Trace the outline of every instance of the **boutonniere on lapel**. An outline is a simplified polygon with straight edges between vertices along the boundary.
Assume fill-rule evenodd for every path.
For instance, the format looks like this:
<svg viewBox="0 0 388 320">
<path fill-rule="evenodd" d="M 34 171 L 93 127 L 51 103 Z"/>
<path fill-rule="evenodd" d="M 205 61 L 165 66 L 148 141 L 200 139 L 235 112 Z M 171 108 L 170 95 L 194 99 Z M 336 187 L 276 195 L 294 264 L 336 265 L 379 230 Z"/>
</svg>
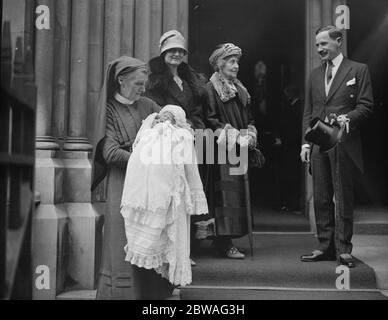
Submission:
<svg viewBox="0 0 388 320">
<path fill-rule="evenodd" d="M 356 84 L 356 80 L 357 79 L 353 78 L 352 79 L 346 82 L 346 86 L 351 86 Z"/>
<path fill-rule="evenodd" d="M 353 78 L 352 79 L 346 82 L 346 85 L 347 87 L 352 86 L 356 84 L 356 80 L 357 79 Z M 352 99 L 354 98 L 354 94 L 350 94 L 350 98 Z"/>
</svg>

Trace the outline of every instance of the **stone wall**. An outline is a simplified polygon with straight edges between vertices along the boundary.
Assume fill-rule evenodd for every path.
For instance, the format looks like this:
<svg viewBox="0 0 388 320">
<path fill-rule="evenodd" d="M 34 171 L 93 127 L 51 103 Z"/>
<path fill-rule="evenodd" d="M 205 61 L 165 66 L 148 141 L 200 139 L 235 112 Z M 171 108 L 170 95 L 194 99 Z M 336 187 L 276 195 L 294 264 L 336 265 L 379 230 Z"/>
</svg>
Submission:
<svg viewBox="0 0 388 320">
<path fill-rule="evenodd" d="M 34 289 L 34 299 L 55 299 L 58 294 L 69 289 L 95 289 L 101 249 L 104 207 L 104 193 L 101 187 L 93 196 L 90 191 L 92 172 L 93 132 L 96 115 L 95 110 L 106 64 L 122 55 L 131 55 L 146 61 L 159 53 L 159 39 L 162 33 L 172 28 L 180 30 L 187 38 L 188 10 L 188 0 L 36 0 L 32 15 L 38 5 L 46 5 L 50 11 L 50 29 L 36 30 L 35 45 L 35 74 L 37 88 L 36 189 L 41 195 L 41 205 L 37 208 L 33 221 L 33 269 L 41 265 L 50 267 L 50 288 L 42 290 Z"/>
</svg>

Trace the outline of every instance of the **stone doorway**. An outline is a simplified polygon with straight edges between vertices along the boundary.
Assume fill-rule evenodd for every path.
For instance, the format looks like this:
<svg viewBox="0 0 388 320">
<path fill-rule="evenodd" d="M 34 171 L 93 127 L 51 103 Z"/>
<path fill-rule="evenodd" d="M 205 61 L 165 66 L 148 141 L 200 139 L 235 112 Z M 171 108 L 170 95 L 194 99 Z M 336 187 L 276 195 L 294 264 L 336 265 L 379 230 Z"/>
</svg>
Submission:
<svg viewBox="0 0 388 320">
<path fill-rule="evenodd" d="M 198 71 L 210 76 L 211 72 L 208 59 L 216 45 L 230 41 L 243 49 L 243 56 L 240 62 L 239 78 L 248 89 L 253 97 L 253 110 L 258 129 L 261 135 L 262 147 L 267 160 L 266 166 L 262 169 L 252 172 L 250 176 L 252 204 L 255 210 L 255 229 L 261 231 L 310 231 L 310 225 L 303 212 L 303 167 L 297 164 L 286 170 L 297 171 L 296 177 L 300 180 L 294 182 L 293 189 L 298 191 L 294 195 L 301 207 L 301 211 L 283 212 L 279 210 L 284 204 L 288 191 L 284 188 L 286 184 L 281 173 L 284 169 L 284 155 L 282 146 L 275 143 L 282 132 L 279 122 L 281 115 L 281 107 L 285 97 L 283 91 L 285 87 L 290 84 L 298 88 L 299 94 L 302 99 L 305 79 L 305 0 L 291 1 L 282 0 L 269 2 L 265 1 L 245 0 L 237 2 L 232 0 L 215 0 L 211 1 L 191 0 L 189 6 L 189 62 Z M 266 71 L 265 82 L 265 94 L 266 109 L 259 101 L 254 99 L 256 95 L 255 74 L 255 67 L 260 61 L 264 63 Z"/>
</svg>

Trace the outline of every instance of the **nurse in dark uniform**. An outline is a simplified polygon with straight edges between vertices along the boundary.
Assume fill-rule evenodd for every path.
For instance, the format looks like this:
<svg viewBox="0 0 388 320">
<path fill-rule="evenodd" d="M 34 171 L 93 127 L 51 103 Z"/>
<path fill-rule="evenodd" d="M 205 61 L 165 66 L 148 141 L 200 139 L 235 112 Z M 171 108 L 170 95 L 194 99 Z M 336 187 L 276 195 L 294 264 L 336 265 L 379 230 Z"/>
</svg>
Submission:
<svg viewBox="0 0 388 320">
<path fill-rule="evenodd" d="M 171 295 L 173 288 L 166 279 L 161 278 L 155 271 L 136 267 L 125 261 L 125 252 L 126 238 L 123 218 L 120 212 L 120 206 L 127 163 L 131 155 L 133 142 L 144 118 L 155 112 L 159 112 L 160 108 L 156 103 L 146 97 L 142 97 L 147 79 L 147 71 L 145 63 L 135 58 L 123 56 L 112 62 L 108 65 L 105 82 L 100 95 L 99 104 L 97 112 L 99 119 L 96 124 L 95 138 L 98 142 L 95 154 L 95 160 L 93 188 L 106 176 L 107 197 L 104 227 L 103 254 L 98 286 L 97 299 L 164 299 Z"/>
</svg>

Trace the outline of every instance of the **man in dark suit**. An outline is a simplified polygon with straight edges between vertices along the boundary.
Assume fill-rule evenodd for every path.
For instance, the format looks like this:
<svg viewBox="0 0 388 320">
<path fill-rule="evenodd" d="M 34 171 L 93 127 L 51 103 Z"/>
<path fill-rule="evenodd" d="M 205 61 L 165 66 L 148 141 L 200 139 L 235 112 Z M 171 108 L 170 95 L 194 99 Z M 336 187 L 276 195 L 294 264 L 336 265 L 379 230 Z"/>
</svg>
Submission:
<svg viewBox="0 0 388 320">
<path fill-rule="evenodd" d="M 324 152 L 316 145 L 310 145 L 304 140 L 300 156 L 303 162 L 309 163 L 311 158 L 311 165 L 313 180 L 314 207 L 319 244 L 318 248 L 311 253 L 301 256 L 301 261 L 310 262 L 329 260 L 336 260 L 341 264 L 351 267 L 356 266 L 352 257 L 353 211 L 354 199 L 353 180 L 356 173 L 363 173 L 363 164 L 360 133 L 359 129 L 361 124 L 371 116 L 373 105 L 373 97 L 370 77 L 367 65 L 352 61 L 343 56 L 341 51 L 343 35 L 335 26 L 326 26 L 316 31 L 316 43 L 317 51 L 323 64 L 312 71 L 307 92 L 303 120 L 303 133 L 308 129 L 311 119 L 318 118 L 325 122 L 336 121 L 345 129 L 341 141 L 333 148 Z"/>
</svg>

